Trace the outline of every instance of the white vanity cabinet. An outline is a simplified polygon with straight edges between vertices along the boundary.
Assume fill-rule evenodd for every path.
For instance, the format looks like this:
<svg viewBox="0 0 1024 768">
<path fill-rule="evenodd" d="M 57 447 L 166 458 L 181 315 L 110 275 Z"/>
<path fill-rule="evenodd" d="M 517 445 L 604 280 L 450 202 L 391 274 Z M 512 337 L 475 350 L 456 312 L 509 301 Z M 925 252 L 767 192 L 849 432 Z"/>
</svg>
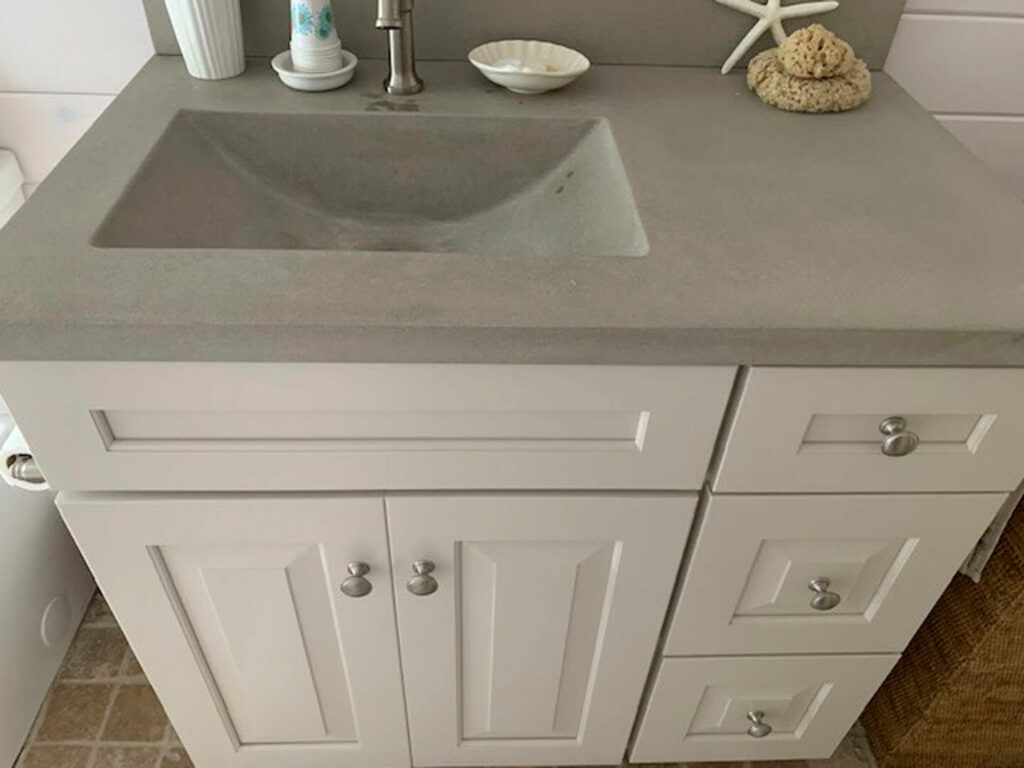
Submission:
<svg viewBox="0 0 1024 768">
<path fill-rule="evenodd" d="M 57 502 L 197 768 L 381 768 L 598 764 L 653 762 L 820 758 L 830 754 L 902 652 L 917 627 L 1024 472 L 1024 370 L 767 368 L 704 367 L 87 363 L 1 363 L 0 386 L 45 474 L 62 491 Z"/>
<path fill-rule="evenodd" d="M 197 766 L 256 768 L 410 765 L 405 709 L 416 765 L 613 763 L 622 759 L 691 523 L 696 494 L 279 495 L 211 496 L 86 494 L 64 493 L 60 506 L 129 639 Z"/>
</svg>

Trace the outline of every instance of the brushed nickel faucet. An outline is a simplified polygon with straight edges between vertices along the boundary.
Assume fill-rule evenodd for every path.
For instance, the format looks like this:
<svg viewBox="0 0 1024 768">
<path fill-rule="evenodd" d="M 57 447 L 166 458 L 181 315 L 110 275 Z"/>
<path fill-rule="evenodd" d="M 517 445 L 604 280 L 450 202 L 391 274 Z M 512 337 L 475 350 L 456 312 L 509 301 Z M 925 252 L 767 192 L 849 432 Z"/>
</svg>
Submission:
<svg viewBox="0 0 1024 768">
<path fill-rule="evenodd" d="M 388 47 L 389 73 L 384 85 L 385 91 L 390 94 L 399 95 L 411 95 L 421 92 L 425 84 L 416 73 L 413 28 L 413 14 L 414 0 L 378 0 L 378 14 L 376 25 L 378 29 L 386 30 L 388 34 Z"/>
</svg>

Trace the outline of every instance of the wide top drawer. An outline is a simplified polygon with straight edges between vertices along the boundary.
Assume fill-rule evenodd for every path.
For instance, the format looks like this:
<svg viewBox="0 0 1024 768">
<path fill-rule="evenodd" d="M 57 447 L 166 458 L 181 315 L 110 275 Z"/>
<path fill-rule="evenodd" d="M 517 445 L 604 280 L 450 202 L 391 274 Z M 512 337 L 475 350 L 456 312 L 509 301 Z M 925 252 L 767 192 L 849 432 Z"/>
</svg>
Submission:
<svg viewBox="0 0 1024 768">
<path fill-rule="evenodd" d="M 273 490 L 556 488 L 697 489 L 702 485 L 735 375 L 735 368 L 570 366 L 151 363 L 0 363 L 0 387 L 52 487 L 64 490 Z"/>
<path fill-rule="evenodd" d="M 944 491 L 1010 491 L 1024 478 L 1024 369 L 832 369 L 755 368 L 749 372 L 713 486 L 717 492 Z"/>
</svg>

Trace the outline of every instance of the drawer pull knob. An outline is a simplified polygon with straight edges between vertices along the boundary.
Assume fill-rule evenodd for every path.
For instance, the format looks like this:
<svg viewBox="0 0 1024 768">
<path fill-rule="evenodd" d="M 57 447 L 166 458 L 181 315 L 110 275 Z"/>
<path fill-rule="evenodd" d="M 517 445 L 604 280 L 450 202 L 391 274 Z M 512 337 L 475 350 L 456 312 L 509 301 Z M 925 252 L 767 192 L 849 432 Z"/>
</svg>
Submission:
<svg viewBox="0 0 1024 768">
<path fill-rule="evenodd" d="M 419 596 L 427 596 L 432 594 L 437 591 L 439 585 L 436 579 L 430 575 L 435 569 L 435 565 L 432 561 L 421 560 L 413 563 L 412 567 L 415 575 L 408 580 L 406 584 L 408 591 L 414 595 Z"/>
<path fill-rule="evenodd" d="M 815 610 L 822 611 L 830 611 L 837 607 L 841 601 L 841 597 L 837 592 L 830 591 L 831 582 L 830 578 L 823 577 L 812 580 L 808 585 L 808 588 L 815 593 L 811 600 L 810 606 Z"/>
<path fill-rule="evenodd" d="M 758 710 L 748 712 L 746 715 L 751 724 L 747 730 L 748 735 L 756 739 L 764 738 L 771 734 L 773 730 L 772 726 L 764 722 L 765 712 Z"/>
<path fill-rule="evenodd" d="M 920 439 L 916 433 L 907 429 L 907 420 L 902 417 L 895 416 L 884 419 L 879 426 L 879 431 L 885 436 L 882 442 L 882 451 L 884 455 L 892 457 L 900 457 L 912 454 L 919 447 Z"/>
<path fill-rule="evenodd" d="M 341 585 L 341 591 L 347 596 L 353 598 L 360 598 L 369 594 L 373 588 L 372 583 L 364 577 L 371 571 L 370 566 L 364 562 L 354 562 L 347 565 L 347 570 L 350 575 Z"/>
</svg>

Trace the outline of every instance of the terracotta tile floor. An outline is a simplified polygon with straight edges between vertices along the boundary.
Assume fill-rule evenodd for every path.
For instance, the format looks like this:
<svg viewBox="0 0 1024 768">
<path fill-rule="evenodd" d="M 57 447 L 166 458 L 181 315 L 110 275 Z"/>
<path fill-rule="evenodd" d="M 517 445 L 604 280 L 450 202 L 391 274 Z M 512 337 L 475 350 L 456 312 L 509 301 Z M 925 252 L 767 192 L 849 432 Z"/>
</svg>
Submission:
<svg viewBox="0 0 1024 768">
<path fill-rule="evenodd" d="M 62 668 L 41 709 L 16 768 L 192 768 L 192 764 L 167 720 L 161 705 L 148 683 L 117 624 L 102 598 L 98 595 L 91 604 L 64 661 Z"/>
<path fill-rule="evenodd" d="M 192 768 L 192 763 L 170 725 L 162 708 L 102 597 L 98 595 L 91 604 L 65 659 L 63 666 L 43 705 L 16 768 Z M 677 768 L 875 768 L 866 739 L 858 726 L 850 734 L 830 760 L 733 763 L 692 763 Z"/>
</svg>

